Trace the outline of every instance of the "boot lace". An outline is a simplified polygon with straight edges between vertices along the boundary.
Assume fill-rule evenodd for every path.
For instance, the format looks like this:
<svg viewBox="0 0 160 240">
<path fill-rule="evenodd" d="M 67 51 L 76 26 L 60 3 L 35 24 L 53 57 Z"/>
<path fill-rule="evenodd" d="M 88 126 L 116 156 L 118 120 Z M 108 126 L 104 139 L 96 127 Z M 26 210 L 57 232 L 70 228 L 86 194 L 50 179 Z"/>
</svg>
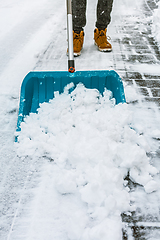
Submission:
<svg viewBox="0 0 160 240">
<path fill-rule="evenodd" d="M 82 34 L 74 33 L 74 44 L 76 44 L 78 46 L 80 43 L 82 46 L 83 42 L 81 35 Z"/>
<path fill-rule="evenodd" d="M 111 37 L 110 36 L 106 36 L 105 30 L 100 30 L 97 38 L 99 38 L 101 44 L 102 43 L 107 42 L 105 43 L 109 42 L 106 40 L 111 40 Z"/>
</svg>

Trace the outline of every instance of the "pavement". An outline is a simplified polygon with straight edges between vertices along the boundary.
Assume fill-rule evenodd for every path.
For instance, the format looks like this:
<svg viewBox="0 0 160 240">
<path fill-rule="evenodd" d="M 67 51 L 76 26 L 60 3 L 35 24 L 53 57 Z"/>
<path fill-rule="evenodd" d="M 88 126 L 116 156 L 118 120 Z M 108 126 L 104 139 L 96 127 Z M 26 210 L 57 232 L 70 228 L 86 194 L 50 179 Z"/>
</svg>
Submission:
<svg viewBox="0 0 160 240">
<path fill-rule="evenodd" d="M 115 56 L 116 60 L 116 70 L 123 73 L 123 79 L 127 84 L 134 85 L 138 90 L 144 97 L 143 101 L 151 102 L 156 103 L 157 107 L 160 108 L 160 74 L 159 70 L 160 58 L 160 52 L 158 47 L 151 34 L 151 19 L 148 17 L 152 17 L 154 9 L 156 9 L 156 2 L 153 0 L 145 0 L 143 4 L 142 13 L 141 17 L 139 17 L 140 12 L 138 10 L 136 15 L 131 17 L 130 14 L 121 16 L 120 19 L 121 25 L 116 27 L 117 29 L 117 36 L 124 36 L 121 38 L 114 39 L 119 43 L 121 56 L 117 55 Z M 120 56 L 122 61 L 124 63 L 123 68 L 118 64 Z"/>
<path fill-rule="evenodd" d="M 117 38 L 113 41 L 119 44 L 119 52 L 115 56 L 115 68 L 122 78 L 125 86 L 132 86 L 140 96 L 136 100 L 127 101 L 133 108 L 146 109 L 147 112 L 152 111 L 151 118 L 154 119 L 157 112 L 159 115 L 160 105 L 160 51 L 157 44 L 151 34 L 151 26 L 152 22 L 151 19 L 154 9 L 156 9 L 156 1 L 152 0 L 145 0 L 142 5 L 141 12 L 138 8 L 134 16 L 129 13 L 120 16 L 120 24 L 116 24 Z M 129 217 L 122 213 L 122 217 L 124 224 L 123 235 L 123 239 L 133 239 L 137 240 L 148 239 L 156 239 L 160 238 L 160 225 L 159 218 L 152 216 L 147 217 L 141 214 L 139 216 L 138 211 L 131 214 L 133 215 Z M 160 140 L 158 137 L 155 141 L 158 147 L 156 151 L 150 152 L 150 156 L 153 162 L 160 160 Z M 159 119 L 158 117 L 157 126 L 160 129 Z M 144 121 L 142 117 L 140 121 Z M 131 234 L 133 238 L 129 237 Z"/>
<path fill-rule="evenodd" d="M 137 99 L 127 101 L 132 109 L 146 109 L 146 112 L 152 112 L 150 115 L 150 120 L 153 121 L 159 113 L 160 107 L 160 51 L 157 44 L 152 36 L 151 27 L 152 22 L 151 20 L 154 9 L 156 9 L 156 0 L 145 0 L 142 4 L 142 8 L 136 10 L 134 15 L 127 13 L 119 16 L 119 24 L 115 23 L 115 25 L 117 36 L 113 41 L 113 45 L 115 44 L 119 50 L 117 53 L 114 53 L 115 64 L 115 68 L 121 77 L 125 86 L 130 86 L 135 89 L 139 96 Z M 129 217 L 122 213 L 122 218 L 124 223 L 123 236 L 123 240 L 132 239 L 138 240 L 151 239 L 160 239 L 160 221 L 159 217 L 151 216 L 145 216 L 136 212 L 131 213 L 133 214 Z M 150 151 L 150 156 L 153 162 L 159 161 L 160 157 L 160 140 L 158 137 L 155 141 L 155 146 L 157 143 L 157 151 Z M 157 128 L 160 129 L 160 124 L 159 122 L 160 118 L 153 124 L 157 124 Z M 133 188 L 136 187 L 132 185 Z M 135 5 L 136 7 L 136 0 Z"/>
</svg>

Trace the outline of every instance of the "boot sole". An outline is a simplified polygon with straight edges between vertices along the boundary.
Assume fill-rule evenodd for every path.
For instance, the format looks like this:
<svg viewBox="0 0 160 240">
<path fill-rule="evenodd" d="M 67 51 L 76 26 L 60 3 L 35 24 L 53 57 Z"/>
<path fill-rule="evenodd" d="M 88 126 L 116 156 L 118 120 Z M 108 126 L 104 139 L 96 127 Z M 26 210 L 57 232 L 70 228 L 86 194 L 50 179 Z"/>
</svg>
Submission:
<svg viewBox="0 0 160 240">
<path fill-rule="evenodd" d="M 74 52 L 74 57 L 77 57 L 81 55 L 81 51 L 77 53 Z M 66 55 L 68 56 L 69 55 L 67 50 Z"/>
<path fill-rule="evenodd" d="M 74 52 L 74 57 L 77 57 L 81 55 L 81 51 L 77 53 Z"/>
<path fill-rule="evenodd" d="M 96 42 L 95 43 L 95 44 L 97 47 L 99 51 L 104 52 L 111 52 L 112 50 L 112 48 L 109 48 L 103 49 L 98 46 Z"/>
</svg>

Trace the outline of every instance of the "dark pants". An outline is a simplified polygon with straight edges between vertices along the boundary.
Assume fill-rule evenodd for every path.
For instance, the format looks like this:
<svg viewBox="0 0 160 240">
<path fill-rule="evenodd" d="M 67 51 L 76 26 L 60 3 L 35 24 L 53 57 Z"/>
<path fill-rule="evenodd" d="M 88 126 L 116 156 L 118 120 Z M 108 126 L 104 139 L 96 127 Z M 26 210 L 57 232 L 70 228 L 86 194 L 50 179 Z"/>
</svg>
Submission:
<svg viewBox="0 0 160 240">
<path fill-rule="evenodd" d="M 110 16 L 112 9 L 113 0 L 98 0 L 97 9 L 97 17 L 96 26 L 97 28 L 101 28 L 103 29 L 107 27 L 111 20 L 111 16 Z M 73 30 L 82 30 L 86 24 L 86 8 L 87 0 L 72 0 L 73 12 Z"/>
</svg>

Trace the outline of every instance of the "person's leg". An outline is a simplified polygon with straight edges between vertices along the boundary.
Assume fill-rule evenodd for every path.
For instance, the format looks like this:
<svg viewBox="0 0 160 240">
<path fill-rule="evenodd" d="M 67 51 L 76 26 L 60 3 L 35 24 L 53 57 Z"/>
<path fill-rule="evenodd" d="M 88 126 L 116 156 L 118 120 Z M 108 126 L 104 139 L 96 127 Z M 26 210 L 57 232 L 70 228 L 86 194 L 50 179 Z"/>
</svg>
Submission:
<svg viewBox="0 0 160 240">
<path fill-rule="evenodd" d="M 111 20 L 111 14 L 113 2 L 113 0 L 98 0 L 97 9 L 97 18 L 96 27 L 99 29 L 103 29 L 107 28 L 107 27 L 109 24 Z"/>
<path fill-rule="evenodd" d="M 73 30 L 75 31 L 79 31 L 83 30 L 84 26 L 85 28 L 86 22 L 86 4 L 87 0 L 73 0 L 72 2 L 72 6 L 73 22 Z"/>
<path fill-rule="evenodd" d="M 106 34 L 107 30 L 107 27 L 111 20 L 111 15 L 113 0 L 98 0 L 97 9 L 97 16 L 96 27 L 94 31 L 94 36 L 95 44 L 99 47 L 97 48 L 101 51 L 107 52 L 112 51 L 112 45 L 108 42 Z"/>
</svg>

